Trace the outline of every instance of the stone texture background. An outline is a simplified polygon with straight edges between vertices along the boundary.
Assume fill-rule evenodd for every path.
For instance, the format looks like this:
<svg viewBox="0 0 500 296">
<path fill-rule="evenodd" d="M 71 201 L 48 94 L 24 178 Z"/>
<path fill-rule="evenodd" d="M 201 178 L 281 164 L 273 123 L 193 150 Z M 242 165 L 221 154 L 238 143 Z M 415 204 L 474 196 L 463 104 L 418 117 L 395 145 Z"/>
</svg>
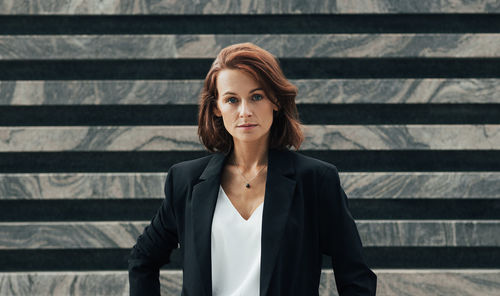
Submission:
<svg viewBox="0 0 500 296">
<path fill-rule="evenodd" d="M 44 1 L 40 0 L 30 0 L 22 1 L 6 0 L 0 6 L 0 13 L 5 14 L 293 14 L 316 13 L 438 13 L 476 13 L 483 12 L 492 13 L 500 11 L 500 4 L 495 0 L 481 0 L 473 1 L 453 0 L 406 2 L 391 0 L 316 0 L 312 1 L 294 0 L 259 0 L 247 1 L 243 0 L 233 1 L 228 0 L 215 2 L 207 0 L 197 1 L 177 1 L 161 0 L 157 1 L 135 0 L 73 0 L 69 1 L 61 0 Z"/>
<path fill-rule="evenodd" d="M 198 139 L 195 125 L 182 123 L 174 116 L 167 125 L 160 119 L 117 120 L 123 110 L 185 107 L 195 110 L 204 76 L 198 74 L 193 80 L 174 74 L 191 60 L 211 61 L 220 49 L 237 42 L 252 42 L 268 50 L 285 63 L 299 92 L 296 104 L 316 108 L 315 121 L 303 123 L 307 138 L 300 150 L 328 161 L 346 156 L 354 159 L 359 156 L 390 162 L 394 170 L 378 169 L 368 160 L 362 169 L 339 167 L 342 184 L 348 196 L 368 258 L 378 276 L 378 295 L 497 295 L 500 288 L 500 117 L 492 113 L 500 109 L 500 71 L 493 69 L 500 62 L 500 28 L 471 29 L 464 27 L 443 33 L 449 24 L 441 23 L 428 30 L 437 32 L 275 33 L 272 28 L 251 34 L 231 31 L 228 24 L 228 33 L 190 34 L 138 34 L 114 29 L 104 34 L 81 34 L 58 28 L 51 17 L 60 16 L 76 22 L 88 15 L 101 23 L 107 17 L 118 22 L 120 16 L 136 18 L 199 16 L 270 16 L 269 22 L 283 16 L 326 15 L 332 17 L 383 16 L 389 23 L 402 15 L 417 15 L 425 18 L 435 14 L 450 17 L 466 14 L 491 19 L 500 17 L 500 2 L 496 0 L 466 1 L 456 0 L 424 1 L 362 0 L 313 1 L 295 0 L 212 1 L 76 0 L 25 1 L 3 0 L 0 4 L 0 70 L 0 155 L 0 259 L 0 295 L 128 295 L 126 255 L 164 197 L 163 185 L 168 167 L 160 170 L 150 163 L 167 158 L 173 163 L 201 156 L 204 150 Z M 371 60 L 377 65 L 389 65 L 386 61 L 397 61 L 391 68 L 396 73 L 378 77 L 349 77 L 340 70 L 334 75 L 311 75 L 316 69 L 296 70 L 290 61 L 312 59 L 334 64 Z M 131 65 L 137 61 L 158 63 L 171 60 L 173 79 L 146 76 L 135 79 L 98 78 L 101 73 L 113 72 L 106 64 L 111 61 Z M 161 271 L 161 287 L 163 295 L 181 295 L 182 270 L 174 264 Z M 337 295 L 333 270 L 324 267 L 321 277 L 320 296 Z M 90 65 L 88 79 L 67 79 L 58 63 L 62 61 L 68 67 Z M 335 115 L 356 110 L 372 110 L 376 123 L 355 114 L 349 123 L 335 123 Z M 50 25 L 34 34 L 19 34 L 14 23 L 28 27 L 41 19 Z M 441 62 L 463 65 L 458 74 L 442 71 Z M 121 163 L 118 170 L 103 169 L 97 163 L 109 161 Z M 49 68 L 57 79 L 46 79 L 38 66 Z M 437 61 L 428 64 L 432 75 L 423 74 L 418 63 Z M 397 112 L 411 113 L 413 107 L 417 113 L 413 118 L 398 118 Z M 397 63 L 414 65 L 408 76 Z M 107 124 L 96 124 L 99 114 L 105 114 Z M 401 164 L 392 158 L 398 153 L 406 153 Z M 91 170 L 79 167 L 80 159 L 90 163 Z M 440 163 L 444 170 L 426 166 L 433 162 Z M 392 111 L 383 116 L 375 114 L 381 108 Z M 75 124 L 71 116 L 90 120 Z M 137 159 L 140 164 L 138 169 L 128 163 Z M 28 73 L 35 79 L 17 79 Z M 54 118 L 65 113 L 70 115 L 61 119 Z"/>
</svg>

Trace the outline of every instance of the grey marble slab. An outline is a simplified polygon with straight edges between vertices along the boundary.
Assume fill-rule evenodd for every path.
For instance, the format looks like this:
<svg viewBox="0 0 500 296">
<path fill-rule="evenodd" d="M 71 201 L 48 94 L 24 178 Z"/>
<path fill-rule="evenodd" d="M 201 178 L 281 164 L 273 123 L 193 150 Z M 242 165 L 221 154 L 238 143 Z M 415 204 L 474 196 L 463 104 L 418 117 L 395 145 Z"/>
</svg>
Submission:
<svg viewBox="0 0 500 296">
<path fill-rule="evenodd" d="M 189 14 L 293 14 L 326 13 L 350 14 L 359 13 L 484 13 L 500 12 L 500 4 L 495 0 L 485 0 L 467 1 L 463 0 L 423 1 L 363 0 L 329 0 L 325 1 L 315 0 L 311 1 L 297 0 L 258 0 L 248 1 L 244 0 L 232 1 L 228 0 L 222 1 L 196 0 L 197 1 L 165 0 L 150 1 L 146 0 L 62 0 L 26 0 L 22 1 L 10 0 L 0 1 L 0 14 L 22 14 L 43 15 L 47 14 L 80 15 L 123 14 L 127 15 L 142 14 L 172 14 L 176 15 Z"/>
<path fill-rule="evenodd" d="M 500 125 L 367 125 L 361 126 L 311 125 L 305 125 L 305 131 L 306 139 L 304 143 L 304 149 L 317 150 L 331 149 L 348 150 L 457 150 L 480 149 L 494 150 L 500 148 Z"/>
<path fill-rule="evenodd" d="M 86 271 L 78 272 L 74 271 L 54 272 L 40 272 L 6 272 L 0 273 L 0 295 L 9 296 L 31 296 L 35 295 L 39 296 L 50 295 L 98 295 L 100 296 L 129 295 L 128 275 L 126 271 Z M 178 271 L 168 277 L 170 281 L 178 277 L 182 284 L 182 272 Z M 162 283 L 166 281 L 162 277 Z"/>
<path fill-rule="evenodd" d="M 47 200 L 60 199 L 113 199 L 132 198 L 136 199 L 147 198 L 164 198 L 163 187 L 167 173 L 30 173 L 28 174 L 0 174 L 0 200 L 31 199 Z M 341 172 L 340 177 L 343 188 L 350 199 L 377 199 L 384 198 L 405 199 L 462 198 L 467 199 L 500 198 L 500 172 Z"/>
<path fill-rule="evenodd" d="M 207 35 L 48 35 L 28 36 L 22 35 L 0 36 L 0 60 L 40 60 L 63 59 L 150 59 L 177 58 L 214 58 L 221 49 L 234 43 L 251 42 L 269 51 L 279 58 L 352 58 L 405 57 L 451 57 L 455 58 L 488 57 L 500 57 L 500 34 L 311 34 L 217 35 Z"/>
<path fill-rule="evenodd" d="M 129 127 L 115 126 L 117 127 L 52 127 L 0 128 L 0 151 L 6 152 L 9 151 L 135 151 L 196 150 L 201 150 L 203 149 L 197 137 L 196 132 L 197 127 L 193 126 L 151 126 Z"/>
<path fill-rule="evenodd" d="M 314 80 L 291 80 L 297 84 L 299 91 L 296 103 L 318 103 L 343 104 L 358 103 L 369 104 L 373 103 L 382 104 L 403 104 L 407 103 L 418 104 L 427 104 L 482 103 L 500 103 L 500 79 L 337 79 L 325 80 L 318 79 Z"/>
<path fill-rule="evenodd" d="M 347 173 L 340 172 L 340 178 L 345 191 L 350 198 L 392 198 L 403 199 L 438 198 L 442 199 L 451 198 L 500 198 L 500 173 L 494 172 L 394 172 Z"/>
<path fill-rule="evenodd" d="M 455 295 L 468 296 L 497 296 L 500 285 L 500 269 L 490 269 L 476 270 L 472 269 L 456 270 L 437 269 L 433 270 L 416 270 L 408 269 L 392 270 L 376 269 L 372 270 L 377 274 L 377 295 L 384 296 L 392 295 L 399 296 L 426 296 L 430 295 L 443 296 Z M 70 271 L 66 272 L 0 272 L 0 295 L 41 295 L 104 295 L 108 296 L 119 295 L 128 295 L 129 284 L 127 271 Z M 160 271 L 161 295 L 180 295 L 182 287 L 182 271 L 178 270 Z M 319 296 L 338 296 L 333 271 L 324 269 L 321 273 Z"/>
<path fill-rule="evenodd" d="M 313 104 L 317 103 L 340 104 L 362 103 L 367 104 L 377 103 L 388 104 L 396 104 L 415 103 L 419 104 L 490 103 L 500 103 L 500 79 L 309 79 L 291 80 L 298 88 L 297 104 Z M 117 105 L 140 104 L 144 105 L 155 104 L 197 104 L 203 83 L 201 80 L 154 80 L 138 81 L 124 80 L 84 81 L 0 81 L 0 105 Z"/>
<path fill-rule="evenodd" d="M 204 150 L 197 136 L 197 126 L 135 126 L 131 127 L 115 126 L 98 126 L 87 127 L 73 126 L 71 127 L 0 127 L 0 152 L 55 151 L 167 151 L 171 150 L 186 151 Z M 500 148 L 500 125 L 304 125 L 304 131 L 306 138 L 300 149 L 307 150 L 323 150 L 328 149 L 351 150 L 495 150 Z"/>
<path fill-rule="evenodd" d="M 0 223 L 0 250 L 15 249 L 72 249 L 107 248 L 131 248 L 148 223 L 144 222 L 127 222 L 40 222 Z"/>
<path fill-rule="evenodd" d="M 65 272 L 26 272 L 0 273 L 0 295 L 6 296 L 11 295 L 27 296 L 60 295 L 72 295 L 76 296 L 89 295 L 100 296 L 129 295 L 129 290 L 128 275 L 126 271 L 69 271 Z M 160 276 L 161 291 L 162 295 L 180 295 L 182 287 L 182 271 L 161 271 Z"/>
<path fill-rule="evenodd" d="M 478 221 L 454 220 L 360 220 L 356 221 L 360 236 L 364 246 L 433 247 L 500 247 L 500 220 L 482 220 Z M 25 249 L 75 249 L 98 248 L 131 248 L 149 222 L 137 222 L 12 222 L 0 223 L 0 250 Z"/>
<path fill-rule="evenodd" d="M 384 296 L 448 296 L 452 295 L 471 296 L 481 295 L 484 296 L 490 296 L 497 295 L 500 288 L 500 272 L 497 270 L 419 270 L 403 269 L 395 270 L 379 270 L 375 269 L 374 271 L 377 275 L 377 295 Z M 320 296 L 334 296 L 338 295 L 336 290 L 334 274 L 331 270 L 323 270 L 321 275 L 320 286 Z"/>
<path fill-rule="evenodd" d="M 412 246 L 425 247 L 495 247 L 500 246 L 500 221 L 491 221 L 483 220 L 479 221 L 451 220 L 402 220 L 398 221 L 384 220 L 359 220 L 357 223 L 359 233 L 364 246 L 393 246 L 408 247 Z"/>
<path fill-rule="evenodd" d="M 58 199 L 122 199 L 160 198 L 164 198 L 163 187 L 167 173 L 42 173 L 38 174 L 0 174 L 0 200 L 15 199 L 41 199 L 45 200 Z M 500 181 L 500 173 L 498 177 Z"/>
<path fill-rule="evenodd" d="M 117 105 L 140 104 L 146 105 L 153 104 L 196 104 L 204 81 L 198 80 L 148 80 L 144 81 L 122 80 L 108 81 L 104 80 L 82 81 L 0 81 L 0 105 Z"/>
</svg>

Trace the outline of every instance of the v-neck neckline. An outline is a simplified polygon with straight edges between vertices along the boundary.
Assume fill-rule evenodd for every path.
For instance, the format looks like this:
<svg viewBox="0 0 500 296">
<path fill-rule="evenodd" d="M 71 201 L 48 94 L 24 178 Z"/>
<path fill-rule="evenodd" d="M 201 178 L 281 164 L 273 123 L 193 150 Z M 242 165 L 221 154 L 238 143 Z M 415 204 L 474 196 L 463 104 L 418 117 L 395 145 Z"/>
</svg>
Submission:
<svg viewBox="0 0 500 296">
<path fill-rule="evenodd" d="M 222 186 L 220 184 L 220 188 L 222 192 L 222 194 L 231 207 L 241 219 L 245 222 L 249 222 L 259 209 L 263 206 L 264 202 L 264 201 L 260 203 L 258 207 L 253 210 L 255 211 L 253 211 L 248 219 L 245 219 L 236 208 L 228 196 L 225 192 Z"/>
</svg>

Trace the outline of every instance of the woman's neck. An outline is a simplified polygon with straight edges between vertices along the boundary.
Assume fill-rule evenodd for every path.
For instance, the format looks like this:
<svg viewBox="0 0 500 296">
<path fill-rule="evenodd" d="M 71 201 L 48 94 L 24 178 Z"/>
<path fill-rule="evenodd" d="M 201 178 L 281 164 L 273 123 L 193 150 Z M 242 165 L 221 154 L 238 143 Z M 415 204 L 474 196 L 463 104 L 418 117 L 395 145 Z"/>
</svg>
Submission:
<svg viewBox="0 0 500 296">
<path fill-rule="evenodd" d="M 267 165 L 268 161 L 268 150 L 269 145 L 264 145 L 260 143 L 252 144 L 244 143 L 240 143 L 236 142 L 229 158 L 231 164 L 237 164 L 239 168 L 243 171 L 247 171 L 256 169 L 261 167 Z"/>
</svg>

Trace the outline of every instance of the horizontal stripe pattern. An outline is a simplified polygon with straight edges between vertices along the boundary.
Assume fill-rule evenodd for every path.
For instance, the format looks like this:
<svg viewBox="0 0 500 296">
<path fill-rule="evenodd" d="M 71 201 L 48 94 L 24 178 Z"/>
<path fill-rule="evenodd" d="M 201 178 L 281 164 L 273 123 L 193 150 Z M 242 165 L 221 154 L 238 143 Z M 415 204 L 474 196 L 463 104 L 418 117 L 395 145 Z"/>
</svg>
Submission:
<svg viewBox="0 0 500 296">
<path fill-rule="evenodd" d="M 300 149 L 309 150 L 496 150 L 500 148 L 500 125 L 372 125 L 346 126 L 330 125 L 305 125 L 304 130 L 306 139 Z M 197 133 L 197 126 L 136 126 L 132 127 L 8 127 L 0 128 L 0 152 L 57 151 L 192 151 L 204 149 L 199 141 Z"/>
<path fill-rule="evenodd" d="M 500 12 L 500 8 L 496 0 L 463 1 L 457 0 L 452 3 L 445 2 L 439 3 L 432 1 L 424 1 L 414 4 L 396 1 L 365 0 L 309 1 L 299 1 L 281 0 L 277 1 L 267 0 L 259 0 L 250 2 L 242 1 L 230 1 L 230 0 L 200 3 L 195 1 L 170 1 L 164 0 L 151 2 L 143 0 L 118 0 L 110 1 L 88 0 L 72 0 L 61 3 L 57 2 L 47 2 L 40 0 L 30 0 L 21 2 L 13 0 L 5 0 L 0 7 L 0 14 L 34 14 L 38 15 L 51 14 L 67 14 L 71 15 L 84 14 L 147 14 L 151 15 L 162 14 L 194 14 L 198 15 L 207 14 L 279 14 L 290 13 L 294 14 L 317 13 L 340 14 L 387 13 L 457 13 Z"/>
<path fill-rule="evenodd" d="M 286 76 L 291 79 L 331 79 L 335 78 L 350 79 L 387 79 L 399 78 L 403 79 L 418 78 L 500 78 L 500 58 L 408 58 L 390 57 L 388 58 L 281 58 L 280 63 Z M 133 79 L 144 80 L 175 79 L 202 79 L 206 74 L 214 59 L 189 58 L 189 59 L 177 58 L 173 59 L 137 59 L 129 60 L 119 59 L 93 60 L 0 60 L 0 66 L 4 71 L 0 72 L 0 80 L 118 80 L 128 80 Z"/>
<path fill-rule="evenodd" d="M 221 15 L 175 15 L 171 14 L 139 15 L 61 15 L 47 14 L 1 15 L 0 20 L 0 35 L 64 35 L 73 34 L 77 35 L 140 34 L 259 34 L 358 34 L 369 33 L 373 34 L 388 33 L 420 33 L 424 34 L 441 33 L 499 33 L 500 18 L 494 13 L 455 14 L 433 13 L 418 13 L 414 14 L 337 14 L 333 15 L 323 14 L 293 14 L 267 15 L 251 14 L 235 15 L 231 14 Z"/>
<path fill-rule="evenodd" d="M 65 59 L 147 59 L 188 58 L 213 58 L 223 48 L 235 43 L 251 42 L 269 51 L 279 58 L 363 58 L 386 57 L 452 57 L 456 58 L 475 57 L 500 57 L 500 34 L 307 34 L 215 35 L 180 35 L 88 35 L 0 36 L 0 60 L 42 60 Z"/>
<path fill-rule="evenodd" d="M 0 294 L 74 294 L 125 295 L 129 292 L 126 272 L 129 250 L 164 198 L 163 187 L 168 168 L 178 162 L 207 155 L 195 133 L 198 99 L 206 73 L 219 49 L 236 42 L 253 42 L 277 56 L 286 76 L 298 86 L 297 104 L 307 136 L 300 152 L 336 165 L 363 243 L 365 259 L 377 274 L 379 295 L 495 295 L 500 288 L 500 174 L 500 26 L 500 5 L 494 0 L 411 3 L 373 0 L 305 1 L 286 0 L 226 1 L 199 3 L 180 1 L 113 0 L 25 1 L 5 0 L 0 6 L 0 169 Z M 175 250 L 161 277 L 162 293 L 179 295 L 182 287 L 182 250 Z M 320 295 L 337 295 L 330 257 L 323 256 Z"/>
<path fill-rule="evenodd" d="M 364 247 L 364 253 L 370 268 L 387 268 L 408 269 L 419 268 L 424 269 L 435 268 L 462 268 L 466 269 L 475 268 L 481 268 L 496 269 L 500 268 L 500 247 Z M 127 266 L 127 259 L 130 253 L 130 249 L 104 249 L 32 249 L 0 250 L 0 254 L 3 260 L 0 266 L 0 271 L 52 271 L 119 270 L 125 270 Z M 176 248 L 171 255 L 171 262 L 162 268 L 166 270 L 180 270 L 182 265 L 182 250 Z M 324 255 L 322 259 L 322 268 L 331 269 L 332 265 L 331 257 Z"/>
<path fill-rule="evenodd" d="M 381 295 L 421 296 L 436 294 L 443 295 L 456 295 L 473 296 L 477 295 L 494 296 L 500 288 L 500 269 L 469 269 L 465 270 L 447 269 L 411 269 L 405 270 L 383 269 L 374 269 L 378 277 L 377 286 L 377 293 Z M 0 294 L 5 295 L 15 294 L 26 295 L 47 295 L 51 294 L 70 295 L 76 294 L 81 295 L 128 295 L 128 275 L 126 271 L 81 271 L 73 272 L 0 272 Z M 166 295 L 180 295 L 182 287 L 182 271 L 162 270 L 160 276 L 161 294 Z M 322 270 L 319 291 L 319 296 L 337 296 L 335 281 L 333 272 L 329 270 Z M 14 289 L 23 287 L 21 291 Z"/>
<path fill-rule="evenodd" d="M 500 79 L 453 79 L 294 79 L 290 80 L 298 87 L 299 93 L 296 99 L 296 104 L 449 104 L 465 103 L 469 104 L 500 103 Z M 162 104 L 197 105 L 203 82 L 199 80 L 119 80 L 99 81 L 75 80 L 77 81 L 0 81 L 0 105 L 11 106 L 77 105 L 157 105 Z"/>
<path fill-rule="evenodd" d="M 356 223 L 364 246 L 369 247 L 500 247 L 500 237 L 494 234 L 500 233 L 500 221 L 496 220 L 469 221 L 465 220 L 438 220 L 414 221 L 404 220 L 397 221 L 387 220 L 358 220 Z M 6 250 L 13 249 L 85 249 L 108 248 L 131 248 L 140 234 L 149 223 L 145 222 L 20 222 L 11 223 L 5 222 L 0 224 L 0 249 Z"/>
<path fill-rule="evenodd" d="M 0 201 L 0 222 L 59 222 L 66 221 L 70 222 L 81 221 L 150 221 L 157 211 L 163 200 L 158 198 L 123 198 L 119 199 L 108 198 L 104 199 L 10 199 Z M 442 198 L 438 199 L 418 198 L 411 199 L 385 198 L 367 199 L 349 198 L 349 209 L 354 219 L 358 220 L 434 220 L 438 219 L 445 220 L 494 220 L 500 218 L 500 199 L 490 198 Z M 20 207 L 24 210 L 19 212 Z"/>
<path fill-rule="evenodd" d="M 2 200 L 26 200 L 89 199 L 132 199 L 155 198 L 164 198 L 163 187 L 167 173 L 23 173 L 19 174 L 0 174 L 0 195 Z M 383 199 L 387 198 L 400 199 L 500 199 L 500 172 L 341 172 L 340 177 L 344 190 L 350 199 Z"/>
<path fill-rule="evenodd" d="M 76 152 L 72 151 L 46 152 L 0 152 L 0 161 L 3 173 L 36 173 L 117 172 L 165 172 L 171 166 L 179 162 L 209 155 L 207 151 L 90 151 Z M 500 150 L 302 150 L 298 152 L 336 165 L 341 172 L 433 172 L 444 171 L 467 172 L 496 172 L 500 170 Z"/>
<path fill-rule="evenodd" d="M 299 119 L 303 125 L 411 125 L 418 124 L 441 125 L 471 125 L 500 124 L 500 104 L 298 104 Z M 172 126 L 197 125 L 198 105 L 183 105 L 169 104 L 167 105 L 98 105 L 32 106 L 1 106 L 0 111 L 3 115 L 0 119 L 0 126 L 8 127 L 37 126 L 57 126 L 61 127 L 76 126 L 158 126 L 170 125 Z"/>
</svg>

